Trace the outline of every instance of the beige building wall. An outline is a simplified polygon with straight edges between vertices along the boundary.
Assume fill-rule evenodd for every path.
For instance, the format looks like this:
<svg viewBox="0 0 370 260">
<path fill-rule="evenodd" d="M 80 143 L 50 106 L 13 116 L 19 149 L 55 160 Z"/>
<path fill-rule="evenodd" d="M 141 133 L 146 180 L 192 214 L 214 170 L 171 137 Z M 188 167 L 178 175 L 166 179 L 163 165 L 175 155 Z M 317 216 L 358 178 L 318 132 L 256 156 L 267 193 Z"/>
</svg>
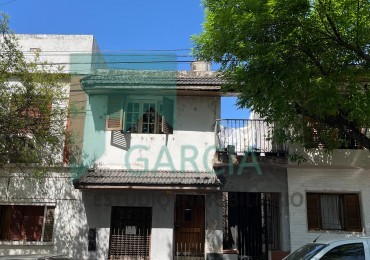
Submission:
<svg viewBox="0 0 370 260">
<path fill-rule="evenodd" d="M 290 221 L 290 227 L 291 249 L 292 251 L 306 243 L 311 242 L 320 235 L 318 241 L 331 239 L 341 237 L 358 236 L 369 235 L 370 229 L 370 191 L 369 187 L 370 179 L 370 169 L 346 166 L 338 166 L 327 167 L 321 166 L 311 167 L 299 166 L 287 168 L 288 180 L 289 211 Z M 306 192 L 331 193 L 357 193 L 359 195 L 363 232 L 326 231 L 308 231 L 307 222 Z"/>
</svg>

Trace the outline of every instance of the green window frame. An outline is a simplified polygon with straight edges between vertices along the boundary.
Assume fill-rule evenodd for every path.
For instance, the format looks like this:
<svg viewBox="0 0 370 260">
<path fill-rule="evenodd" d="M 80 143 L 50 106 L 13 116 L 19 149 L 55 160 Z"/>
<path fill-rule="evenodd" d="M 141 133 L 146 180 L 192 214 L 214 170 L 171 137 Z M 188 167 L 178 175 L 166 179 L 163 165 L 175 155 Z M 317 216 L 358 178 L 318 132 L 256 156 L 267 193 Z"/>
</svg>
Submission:
<svg viewBox="0 0 370 260">
<path fill-rule="evenodd" d="M 106 123 L 106 131 L 115 131 L 119 130 L 126 133 L 155 134 L 173 134 L 173 123 L 174 103 L 173 99 L 163 97 L 144 99 L 129 97 L 126 99 L 120 96 L 109 96 L 108 99 Z"/>
</svg>

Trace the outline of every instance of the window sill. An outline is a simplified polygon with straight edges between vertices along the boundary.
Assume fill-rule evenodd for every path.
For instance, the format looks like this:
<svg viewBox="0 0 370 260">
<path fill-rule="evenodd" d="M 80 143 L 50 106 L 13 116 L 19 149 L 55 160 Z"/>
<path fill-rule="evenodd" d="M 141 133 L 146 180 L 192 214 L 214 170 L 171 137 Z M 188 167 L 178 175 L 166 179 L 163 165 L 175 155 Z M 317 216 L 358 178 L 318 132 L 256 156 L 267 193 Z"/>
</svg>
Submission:
<svg viewBox="0 0 370 260">
<path fill-rule="evenodd" d="M 33 241 L 0 241 L 0 245 L 18 246 L 22 245 L 25 246 L 49 246 L 53 245 L 53 242 L 49 242 Z"/>
</svg>

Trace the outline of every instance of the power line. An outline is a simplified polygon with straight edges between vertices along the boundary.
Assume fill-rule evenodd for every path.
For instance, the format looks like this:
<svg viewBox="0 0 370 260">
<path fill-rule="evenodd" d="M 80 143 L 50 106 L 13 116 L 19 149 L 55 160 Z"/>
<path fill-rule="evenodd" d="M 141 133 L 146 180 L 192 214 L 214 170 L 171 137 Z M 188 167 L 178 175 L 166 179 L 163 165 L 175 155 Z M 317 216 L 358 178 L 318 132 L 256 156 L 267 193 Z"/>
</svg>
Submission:
<svg viewBox="0 0 370 260">
<path fill-rule="evenodd" d="M 76 55 L 76 57 L 84 57 L 83 54 L 91 55 L 92 57 L 97 56 L 95 57 L 102 56 L 103 58 L 108 57 L 194 57 L 191 55 L 180 55 L 176 54 L 172 55 L 168 54 L 111 54 L 113 53 L 105 54 L 104 54 L 84 53 L 81 54 L 81 56 Z M 40 52 L 40 57 L 47 56 L 70 56 L 74 57 L 74 53 L 67 52 L 65 53 L 46 53 Z M 35 56 L 35 53 L 30 52 L 28 52 L 24 54 L 26 55 L 24 56 Z"/>
<path fill-rule="evenodd" d="M 40 53 L 77 53 L 96 54 L 104 54 L 104 52 L 108 52 L 112 53 L 115 52 L 119 53 L 130 52 L 168 52 L 185 51 L 189 51 L 192 49 L 186 48 L 178 49 L 141 49 L 143 50 L 137 49 L 138 50 L 133 49 L 131 50 L 127 49 L 107 50 L 95 50 L 90 51 L 74 50 L 41 50 Z M 25 50 L 20 50 L 21 52 L 26 53 L 35 53 L 35 51 Z M 15 1 L 17 0 L 12 0 Z M 2 52 L 5 53 L 7 52 Z"/>
<path fill-rule="evenodd" d="M 34 63 L 37 65 L 94 65 L 101 64 L 99 65 L 108 64 L 141 64 L 170 63 L 187 63 L 195 61 L 196 60 L 158 60 L 156 61 L 119 61 L 99 62 L 49 62 L 45 64 L 43 63 Z"/>
</svg>

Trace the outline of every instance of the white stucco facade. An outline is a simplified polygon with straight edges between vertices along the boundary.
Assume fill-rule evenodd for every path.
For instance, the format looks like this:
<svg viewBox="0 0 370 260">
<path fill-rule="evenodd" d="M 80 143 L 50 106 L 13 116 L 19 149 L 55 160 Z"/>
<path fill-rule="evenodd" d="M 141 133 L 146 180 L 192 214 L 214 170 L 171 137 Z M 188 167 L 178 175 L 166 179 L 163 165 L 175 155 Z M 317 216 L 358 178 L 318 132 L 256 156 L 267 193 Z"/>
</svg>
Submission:
<svg viewBox="0 0 370 260">
<path fill-rule="evenodd" d="M 99 167 L 107 168 L 130 169 L 147 169 L 189 171 L 212 171 L 212 161 L 215 151 L 215 139 L 214 128 L 215 120 L 220 116 L 220 97 L 188 96 L 180 96 L 176 97 L 177 106 L 176 104 L 175 117 L 176 125 L 173 134 L 168 135 L 164 134 L 133 134 L 122 136 L 127 144 L 127 148 L 118 148 L 112 144 L 112 131 L 105 131 L 105 125 L 107 106 L 107 95 L 94 95 L 89 97 L 89 102 L 86 115 L 85 140 L 84 145 L 85 153 L 89 156 L 88 163 L 93 162 Z"/>
<path fill-rule="evenodd" d="M 7 165 L 0 168 L 0 201 L 2 228 L 0 246 L 0 255 L 15 254 L 58 253 L 73 256 L 77 259 L 88 259 L 87 246 L 88 227 L 84 205 L 82 201 L 82 193 L 73 187 L 71 175 L 72 170 L 67 165 L 50 168 L 44 176 L 36 177 L 34 172 L 39 170 L 29 165 L 19 168 L 14 165 Z M 94 52 L 99 49 L 92 35 L 41 35 L 19 34 L 17 36 L 20 49 L 27 60 L 34 61 L 35 53 L 39 53 L 40 57 L 39 62 L 47 61 L 50 65 L 63 67 L 61 73 L 72 74 L 70 82 L 63 83 L 63 89 L 66 95 L 66 103 L 52 103 L 53 108 L 57 106 L 67 107 L 71 88 L 74 75 L 78 74 L 87 75 L 91 70 L 91 61 Z M 53 217 L 51 230 L 52 236 L 50 240 L 43 242 L 46 223 L 45 215 L 41 216 L 42 228 L 41 238 L 26 239 L 30 241 L 19 238 L 25 234 L 17 234 L 10 239 L 4 234 L 10 232 L 3 227 L 10 228 L 4 221 L 5 216 L 9 216 L 6 212 L 13 208 L 19 211 L 25 210 L 32 211 L 40 207 L 53 209 Z M 17 88 L 18 81 L 10 82 Z M 59 153 L 60 161 L 62 165 L 63 155 Z M 23 228 L 29 232 L 30 227 Z"/>
<path fill-rule="evenodd" d="M 51 242 L 33 241 L 0 241 L 0 255 L 15 254 L 48 253 L 59 253 L 74 256 L 78 259 L 87 259 L 87 221 L 81 192 L 73 188 L 72 181 L 68 168 L 59 168 L 51 169 L 47 176 L 40 178 L 32 177 L 32 168 L 23 173 L 16 173 L 18 170 L 7 167 L 1 171 L 0 178 L 0 201 L 1 205 L 29 206 L 48 206 L 55 207 L 53 232 L 53 236 Z"/>
<path fill-rule="evenodd" d="M 80 35 L 36 34 L 16 34 L 21 51 L 24 53 L 25 58 L 30 61 L 34 61 L 35 53 L 39 53 L 40 62 L 46 62 L 53 65 L 55 67 L 62 67 L 62 73 L 85 74 L 90 74 L 93 59 L 99 54 L 99 48 L 95 40 L 93 35 Z"/>
<path fill-rule="evenodd" d="M 360 236 L 368 235 L 370 231 L 370 202 L 369 204 L 370 194 L 368 184 L 370 176 L 370 159 L 369 151 L 365 150 L 351 150 L 342 149 L 335 150 L 331 153 L 326 153 L 319 150 L 312 150 L 307 152 L 306 158 L 311 158 L 307 162 L 300 165 L 293 163 L 287 169 L 289 197 L 289 214 L 291 246 L 291 250 L 294 250 L 306 243 L 311 242 L 320 235 L 319 240 L 328 240 L 339 237 Z M 327 231 L 323 230 L 317 231 L 309 231 L 307 221 L 307 192 L 313 193 L 328 194 L 358 194 L 360 207 L 360 212 L 362 228 L 362 232 L 338 231 Z"/>
<path fill-rule="evenodd" d="M 102 169 L 142 170 L 151 171 L 183 171 L 208 172 L 213 170 L 213 160 L 215 152 L 215 142 L 214 125 L 215 121 L 220 115 L 220 96 L 189 96 L 183 95 L 175 97 L 176 103 L 174 110 L 175 126 L 172 134 L 145 134 L 133 133 L 120 135 L 122 147 L 114 145 L 112 131 L 105 131 L 108 95 L 102 94 L 89 96 L 86 112 L 84 139 L 84 150 L 87 164 L 93 162 L 93 166 Z M 222 202 L 221 193 L 216 191 L 208 192 L 201 189 L 192 191 L 182 190 L 179 186 L 179 190 L 166 190 L 161 187 L 159 191 L 151 190 L 136 190 L 124 189 L 108 190 L 92 189 L 82 190 L 89 228 L 97 228 L 97 251 L 92 253 L 98 260 L 108 257 L 112 207 L 150 207 L 152 211 L 152 223 L 150 245 L 150 259 L 172 259 L 179 244 L 175 245 L 175 207 L 177 195 L 194 195 L 204 197 L 205 205 L 204 211 L 205 233 L 204 248 L 200 249 L 204 252 L 204 258 L 209 253 L 215 253 L 222 254 Z"/>
</svg>

